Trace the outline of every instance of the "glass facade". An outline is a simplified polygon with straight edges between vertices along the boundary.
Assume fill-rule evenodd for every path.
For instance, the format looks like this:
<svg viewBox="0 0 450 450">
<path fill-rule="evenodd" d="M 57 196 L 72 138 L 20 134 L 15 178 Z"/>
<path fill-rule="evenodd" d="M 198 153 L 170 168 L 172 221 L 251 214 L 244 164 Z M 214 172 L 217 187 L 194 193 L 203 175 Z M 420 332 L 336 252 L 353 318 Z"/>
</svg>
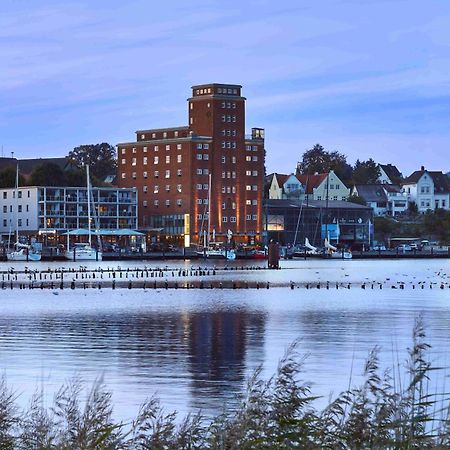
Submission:
<svg viewBox="0 0 450 450">
<path fill-rule="evenodd" d="M 39 229 L 72 229 L 88 227 L 88 203 L 87 188 L 75 187 L 60 188 L 52 187 L 39 187 L 38 192 L 38 211 Z M 137 190 L 132 188 L 102 188 L 92 187 L 91 192 L 91 226 L 96 229 L 111 229 L 124 228 L 137 229 Z"/>
</svg>

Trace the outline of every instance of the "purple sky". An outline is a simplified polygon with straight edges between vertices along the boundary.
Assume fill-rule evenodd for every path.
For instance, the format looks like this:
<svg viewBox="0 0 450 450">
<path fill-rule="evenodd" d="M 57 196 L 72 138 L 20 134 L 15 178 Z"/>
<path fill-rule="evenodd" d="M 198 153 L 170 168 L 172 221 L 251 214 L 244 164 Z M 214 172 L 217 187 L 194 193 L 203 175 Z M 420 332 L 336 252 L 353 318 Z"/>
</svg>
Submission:
<svg viewBox="0 0 450 450">
<path fill-rule="evenodd" d="M 422 165 L 431 169 L 449 171 L 450 131 L 450 1 L 395 0 L 262 1 L 170 0 L 165 2 L 102 0 L 92 1 L 2 0 L 0 6 L 0 140 L 6 157 L 12 150 L 19 158 L 64 155 L 77 145 L 105 141 L 113 143 L 132 140 L 137 129 L 187 124 L 187 99 L 192 84 L 218 82 L 243 84 L 247 100 L 247 125 L 266 128 L 267 171 L 291 172 L 303 152 L 318 142 L 330 150 L 339 150 L 347 155 L 350 162 L 371 157 L 382 163 L 394 162 L 405 175 Z"/>
</svg>

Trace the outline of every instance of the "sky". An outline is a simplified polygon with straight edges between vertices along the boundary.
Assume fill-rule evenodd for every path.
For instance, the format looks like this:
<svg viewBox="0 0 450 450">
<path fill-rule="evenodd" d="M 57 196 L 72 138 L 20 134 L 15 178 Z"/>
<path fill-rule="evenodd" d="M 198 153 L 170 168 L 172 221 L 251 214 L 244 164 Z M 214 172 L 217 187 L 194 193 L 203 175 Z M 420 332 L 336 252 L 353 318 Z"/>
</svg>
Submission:
<svg viewBox="0 0 450 450">
<path fill-rule="evenodd" d="M 63 0 L 0 0 L 0 142 L 5 156 L 15 155 L 20 158 L 63 156 L 78 145 L 101 142 L 114 144 L 135 140 L 134 130 L 187 125 L 187 100 L 192 85 L 214 82 L 242 84 L 247 103 L 247 129 L 260 126 L 266 130 L 267 172 L 292 172 L 304 151 L 319 143 L 329 150 L 337 150 L 347 155 L 349 162 L 372 157 L 378 162 L 396 164 L 405 176 L 423 165 L 432 170 L 450 170 L 450 0 L 315 0 L 259 0 L 168 0 L 161 2 L 142 0 Z"/>
</svg>

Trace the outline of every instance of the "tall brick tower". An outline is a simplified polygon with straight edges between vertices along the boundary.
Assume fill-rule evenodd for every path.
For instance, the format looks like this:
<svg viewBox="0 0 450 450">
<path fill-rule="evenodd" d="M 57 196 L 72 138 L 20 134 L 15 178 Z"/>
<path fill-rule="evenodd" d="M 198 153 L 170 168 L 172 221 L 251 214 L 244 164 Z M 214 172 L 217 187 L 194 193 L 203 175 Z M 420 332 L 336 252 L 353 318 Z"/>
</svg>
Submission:
<svg viewBox="0 0 450 450">
<path fill-rule="evenodd" d="M 158 227 L 169 230 L 172 238 L 182 234 L 181 227 L 189 234 L 189 243 L 201 242 L 203 234 L 207 230 L 208 214 L 210 210 L 210 232 L 216 241 L 225 241 L 229 229 L 235 242 L 252 243 L 261 239 L 262 227 L 262 209 L 264 174 L 264 129 L 252 128 L 252 135 L 245 136 L 245 98 L 241 96 L 241 85 L 213 84 L 192 86 L 192 95 L 188 100 L 189 126 L 185 127 L 143 130 L 137 131 L 137 142 L 119 144 L 119 186 L 136 186 L 143 192 L 139 197 L 139 206 L 144 208 L 139 213 L 141 228 Z M 143 163 L 143 176 L 139 174 Z M 161 184 L 164 175 L 165 189 Z"/>
</svg>

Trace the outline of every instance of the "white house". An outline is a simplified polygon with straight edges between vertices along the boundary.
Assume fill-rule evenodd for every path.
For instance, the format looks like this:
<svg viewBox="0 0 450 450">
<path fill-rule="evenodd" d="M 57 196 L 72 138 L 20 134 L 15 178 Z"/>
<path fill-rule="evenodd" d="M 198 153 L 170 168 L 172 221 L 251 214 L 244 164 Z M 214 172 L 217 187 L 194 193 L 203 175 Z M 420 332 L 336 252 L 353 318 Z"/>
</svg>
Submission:
<svg viewBox="0 0 450 450">
<path fill-rule="evenodd" d="M 438 208 L 450 210 L 450 182 L 446 175 L 440 171 L 428 171 L 422 166 L 421 170 L 413 172 L 410 176 L 405 179 L 402 186 L 404 190 L 407 194 L 410 201 L 416 204 L 419 212 L 424 213 L 428 210 L 434 210 Z"/>
<path fill-rule="evenodd" d="M 328 200 L 332 201 L 337 200 L 341 201 L 346 200 L 350 194 L 350 191 L 334 172 L 333 170 L 328 173 L 310 175 L 296 175 L 292 174 L 288 175 L 275 173 L 271 174 L 267 177 L 268 187 L 268 193 L 269 199 L 297 199 L 302 200 L 306 198 L 313 200 Z"/>
<path fill-rule="evenodd" d="M 373 209 L 374 215 L 379 216 L 389 215 L 393 216 L 405 212 L 408 208 L 408 197 L 407 195 L 400 186 L 389 184 L 358 184 L 353 187 L 352 195 L 356 195 L 364 199 L 367 205 Z"/>
</svg>

